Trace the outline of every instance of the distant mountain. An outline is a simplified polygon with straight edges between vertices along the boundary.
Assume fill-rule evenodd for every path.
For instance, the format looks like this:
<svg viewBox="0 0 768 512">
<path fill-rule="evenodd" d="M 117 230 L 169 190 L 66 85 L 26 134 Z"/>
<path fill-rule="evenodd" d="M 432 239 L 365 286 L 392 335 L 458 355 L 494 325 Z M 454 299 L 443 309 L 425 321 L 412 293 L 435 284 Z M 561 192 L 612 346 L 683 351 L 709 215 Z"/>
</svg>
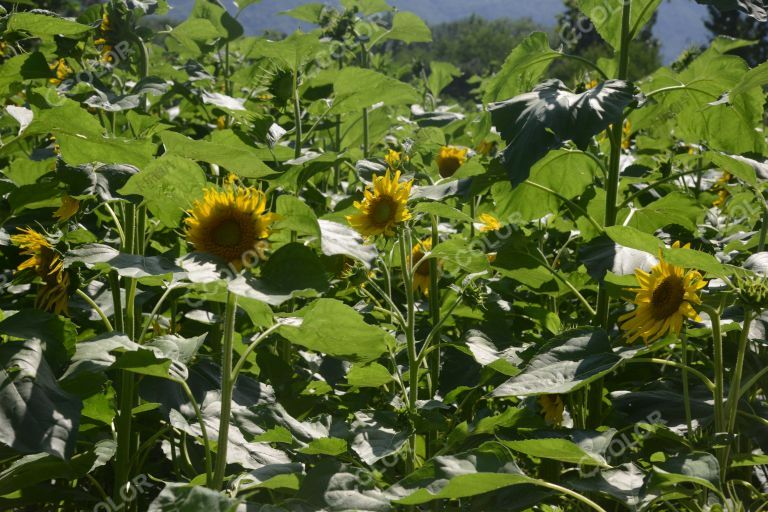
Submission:
<svg viewBox="0 0 768 512">
<path fill-rule="evenodd" d="M 545 26 L 554 26 L 557 14 L 563 10 L 563 0 L 390 0 L 390 4 L 401 10 L 413 11 L 431 24 L 457 20 L 475 14 L 491 19 L 500 17 L 529 18 Z M 655 30 L 657 36 L 663 44 L 662 51 L 665 61 L 670 62 L 689 45 L 704 43 L 707 39 L 707 32 L 702 22 L 707 9 L 691 0 L 663 0 Z M 264 0 L 260 3 L 250 6 L 240 15 L 240 20 L 249 34 L 259 34 L 269 29 L 290 33 L 297 28 L 309 28 L 306 24 L 279 13 L 311 1 L 338 4 L 335 0 Z M 178 19 L 185 19 L 195 0 L 169 0 L 172 9 L 171 16 Z M 227 7 L 235 10 L 233 0 L 222 0 Z"/>
</svg>

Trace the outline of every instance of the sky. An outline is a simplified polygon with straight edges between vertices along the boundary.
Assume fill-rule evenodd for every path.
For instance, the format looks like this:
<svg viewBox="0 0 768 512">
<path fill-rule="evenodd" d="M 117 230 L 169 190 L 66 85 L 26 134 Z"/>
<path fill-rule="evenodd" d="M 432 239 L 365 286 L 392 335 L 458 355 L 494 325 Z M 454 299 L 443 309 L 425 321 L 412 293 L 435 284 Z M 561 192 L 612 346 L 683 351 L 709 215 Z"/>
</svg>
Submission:
<svg viewBox="0 0 768 512">
<path fill-rule="evenodd" d="M 487 18 L 507 17 L 516 18 L 528 17 L 545 26 L 554 26 L 557 14 L 563 10 L 563 0 L 389 0 L 390 4 L 401 10 L 411 10 L 431 24 L 460 19 L 474 13 Z M 707 9 L 691 0 L 663 0 L 655 29 L 656 36 L 662 43 L 662 52 L 665 63 L 671 62 L 686 48 L 692 44 L 701 44 L 709 40 L 703 22 Z M 245 9 L 239 19 L 249 34 L 261 34 L 267 27 L 289 33 L 299 27 L 300 22 L 277 13 L 311 1 L 323 3 L 337 3 L 337 0 L 264 0 Z M 173 17 L 184 20 L 195 0 L 169 0 Z M 220 0 L 227 7 L 235 12 L 234 0 Z"/>
</svg>

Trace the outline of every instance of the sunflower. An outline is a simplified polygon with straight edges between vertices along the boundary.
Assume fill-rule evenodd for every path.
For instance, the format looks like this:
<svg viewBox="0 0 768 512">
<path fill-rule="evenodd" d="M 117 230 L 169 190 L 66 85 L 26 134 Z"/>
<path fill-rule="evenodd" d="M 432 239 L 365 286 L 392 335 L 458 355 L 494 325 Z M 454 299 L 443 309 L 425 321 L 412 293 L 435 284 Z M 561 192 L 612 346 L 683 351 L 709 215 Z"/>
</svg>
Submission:
<svg viewBox="0 0 768 512">
<path fill-rule="evenodd" d="M 401 167 L 402 163 L 407 160 L 407 157 L 404 157 L 401 152 L 396 151 L 392 149 L 388 149 L 387 153 L 384 158 L 389 168 L 395 170 Z"/>
<path fill-rule="evenodd" d="M 411 215 L 407 208 L 407 204 L 413 181 L 399 182 L 401 172 L 396 170 L 393 177 L 388 169 L 386 174 L 381 177 L 374 175 L 372 190 L 366 189 L 364 193 L 364 199 L 361 203 L 356 201 L 354 205 L 360 213 L 346 217 L 351 226 L 364 236 L 373 236 L 381 234 L 388 236 L 393 236 L 395 226 L 411 218 Z"/>
<path fill-rule="evenodd" d="M 427 297 L 430 285 L 430 265 L 425 262 L 417 267 L 413 275 L 413 285 L 414 289 L 421 292 Z M 432 238 L 426 238 L 413 246 L 411 256 L 411 265 L 414 266 L 424 258 L 425 254 L 432 250 Z"/>
<path fill-rule="evenodd" d="M 61 198 L 61 205 L 54 213 L 54 217 L 58 218 L 62 222 L 67 220 L 73 216 L 79 211 L 80 203 L 78 200 L 68 195 L 66 195 Z"/>
<path fill-rule="evenodd" d="M 481 155 L 486 156 L 490 155 L 496 145 L 497 144 L 493 141 L 484 140 L 479 143 L 475 149 L 477 153 Z"/>
<path fill-rule="evenodd" d="M 502 225 L 500 221 L 496 217 L 488 213 L 484 213 L 479 215 L 478 219 L 482 225 L 478 228 L 482 232 L 488 232 L 497 231 L 501 229 Z"/>
<path fill-rule="evenodd" d="M 17 273 L 30 269 L 42 279 L 43 285 L 38 291 L 36 299 L 36 307 L 46 311 L 52 311 L 56 314 L 68 313 L 68 290 L 70 283 L 69 275 L 64 269 L 62 259 L 47 239 L 39 233 L 31 229 L 20 229 L 21 234 L 11 236 L 11 242 L 20 248 L 22 256 L 28 256 L 28 259 L 19 264 L 17 268 Z"/>
<path fill-rule="evenodd" d="M 670 332 L 678 334 L 681 330 L 685 318 L 701 321 L 693 306 L 702 304 L 698 293 L 706 284 L 701 274 L 694 270 L 686 271 L 682 268 L 666 262 L 660 253 L 660 262 L 648 273 L 638 268 L 635 273 L 641 287 L 631 290 L 637 293 L 634 302 L 637 306 L 633 311 L 620 317 L 621 328 L 627 332 L 630 344 L 640 336 L 647 344 Z M 679 242 L 675 242 L 672 248 L 680 248 Z"/>
<path fill-rule="evenodd" d="M 442 146 L 437 158 L 437 162 L 440 176 L 443 178 L 451 177 L 466 161 L 468 152 L 467 148 L 461 148 L 454 146 Z"/>
<path fill-rule="evenodd" d="M 62 83 L 65 79 L 73 73 L 73 69 L 67 65 L 66 61 L 62 58 L 55 63 L 50 65 L 51 71 L 55 73 L 55 77 L 50 78 L 49 82 L 54 85 L 58 85 Z"/>
<path fill-rule="evenodd" d="M 239 270 L 245 257 L 254 252 L 259 253 L 259 242 L 267 238 L 271 232 L 270 225 L 279 218 L 276 214 L 266 212 L 267 199 L 263 192 L 253 188 L 227 187 L 222 190 L 211 188 L 205 189 L 203 199 L 194 202 L 192 209 L 188 211 L 189 217 L 185 219 L 187 240 L 193 245 L 196 251 L 208 253 L 218 257 L 233 265 Z"/>
<path fill-rule="evenodd" d="M 622 130 L 622 148 L 626 150 L 630 148 L 631 144 L 632 125 L 630 121 L 626 120 L 624 123 Z"/>
<path fill-rule="evenodd" d="M 730 173 L 726 171 L 716 182 L 712 188 L 712 190 L 717 192 L 718 198 L 711 204 L 715 207 L 721 208 L 725 205 L 727 198 L 731 195 L 727 188 L 728 184 L 733 177 Z"/>
<path fill-rule="evenodd" d="M 111 38 L 112 27 L 110 18 L 106 10 L 102 13 L 102 19 L 99 28 L 100 36 L 93 43 L 101 47 L 100 51 L 101 53 L 101 61 L 108 63 L 112 62 L 114 58 L 112 51 L 114 46 L 111 43 L 112 36 Z"/>
<path fill-rule="evenodd" d="M 537 401 L 540 407 L 546 422 L 558 426 L 563 422 L 564 404 L 560 394 L 546 394 L 539 396 Z"/>
</svg>

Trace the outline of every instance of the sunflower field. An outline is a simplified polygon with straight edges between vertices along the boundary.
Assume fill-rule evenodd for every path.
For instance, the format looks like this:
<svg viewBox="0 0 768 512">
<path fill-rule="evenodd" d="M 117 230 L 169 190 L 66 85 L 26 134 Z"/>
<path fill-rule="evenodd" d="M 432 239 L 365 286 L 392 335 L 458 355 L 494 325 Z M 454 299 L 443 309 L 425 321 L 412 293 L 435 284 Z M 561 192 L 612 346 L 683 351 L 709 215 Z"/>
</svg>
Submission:
<svg viewBox="0 0 768 512">
<path fill-rule="evenodd" d="M 427 62 L 416 72 L 393 59 L 395 49 L 432 40 L 430 28 L 417 15 L 376 0 L 342 0 L 338 6 L 308 2 L 286 13 L 309 27 L 284 38 L 246 36 L 239 12 L 260 9 L 258 0 L 197 0 L 188 19 L 173 26 L 148 23 L 169 12 L 166 0 L 107 0 L 69 18 L 22 1 L 0 11 L 0 510 L 17 511 L 652 511 L 768 511 L 768 170 L 765 117 L 768 64 L 752 66 L 732 52 L 756 42 L 721 37 L 645 77 L 630 81 L 633 42 L 656 13 L 662 0 L 576 0 L 576 5 L 614 54 L 596 61 L 568 53 L 543 31 L 529 34 L 490 76 L 470 78 L 475 101 L 460 103 L 444 92 L 461 72 L 449 62 Z M 695 0 L 763 22 L 768 18 L 763 0 Z M 566 61 L 580 71 L 569 83 L 553 76 L 553 65 Z"/>
</svg>

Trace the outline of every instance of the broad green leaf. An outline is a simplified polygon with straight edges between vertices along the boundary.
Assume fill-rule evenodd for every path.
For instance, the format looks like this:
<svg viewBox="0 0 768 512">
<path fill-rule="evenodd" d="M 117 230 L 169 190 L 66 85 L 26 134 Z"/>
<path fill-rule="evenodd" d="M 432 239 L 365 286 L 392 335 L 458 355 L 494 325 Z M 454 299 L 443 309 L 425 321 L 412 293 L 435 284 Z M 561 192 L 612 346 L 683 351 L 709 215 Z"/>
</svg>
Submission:
<svg viewBox="0 0 768 512">
<path fill-rule="evenodd" d="M 704 152 L 702 156 L 710 160 L 715 165 L 724 169 L 731 174 L 748 184 L 753 186 L 757 185 L 756 167 L 764 165 L 753 160 L 737 155 L 728 155 L 720 152 L 712 151 Z"/>
<path fill-rule="evenodd" d="M 204 171 L 193 161 L 170 154 L 166 154 L 150 163 L 143 171 L 132 176 L 119 192 L 128 195 L 133 194 L 143 196 L 150 212 L 167 227 L 176 228 L 184 215 L 184 210 L 189 209 L 195 200 L 202 196 L 202 192 L 207 183 Z"/>
<path fill-rule="evenodd" d="M 253 55 L 271 58 L 276 60 L 289 70 L 297 71 L 303 65 L 314 58 L 323 46 L 316 34 L 307 34 L 297 31 L 292 34 L 288 37 L 279 41 L 259 40 L 253 49 Z"/>
<path fill-rule="evenodd" d="M 11 15 L 5 31 L 24 31 L 36 36 L 48 36 L 61 35 L 66 37 L 77 36 L 94 29 L 91 26 L 85 25 L 53 15 L 42 14 L 29 12 L 18 12 Z"/>
<path fill-rule="evenodd" d="M 358 387 L 380 387 L 392 382 L 393 378 L 389 370 L 378 363 L 374 362 L 366 365 L 353 365 L 347 375 L 347 380 L 350 385 Z"/>
<path fill-rule="evenodd" d="M 331 113 L 338 114 L 360 110 L 378 103 L 383 103 L 388 106 L 417 103 L 421 102 L 421 97 L 413 87 L 396 79 L 369 69 L 346 67 L 335 77 L 334 86 L 335 97 Z"/>
<path fill-rule="evenodd" d="M 322 438 L 311 441 L 308 446 L 307 446 L 297 451 L 306 455 L 320 455 L 337 456 L 347 452 L 347 442 L 343 439 L 331 437 L 329 438 Z"/>
<path fill-rule="evenodd" d="M 582 329 L 567 332 L 554 338 L 543 346 L 527 365 L 522 373 L 510 379 L 495 389 L 492 395 L 497 397 L 510 396 L 521 396 L 545 394 L 566 394 L 581 388 L 613 370 L 622 360 L 611 349 L 609 338 L 605 331 Z"/>
<path fill-rule="evenodd" d="M 626 107 L 634 101 L 634 85 L 618 80 L 609 80 L 581 94 L 575 94 L 569 91 L 561 81 L 552 79 L 542 83 L 531 92 L 489 106 L 494 125 L 508 145 L 504 150 L 502 162 L 514 186 L 528 179 L 531 167 L 551 150 L 558 148 L 565 140 L 573 140 L 579 148 L 584 149 L 593 136 L 603 131 L 611 124 L 617 122 Z"/>
<path fill-rule="evenodd" d="M 697 228 L 696 222 L 701 210 L 697 201 L 688 195 L 675 191 L 632 212 L 626 210 L 621 211 L 632 218 L 621 217 L 620 221 L 643 232 L 649 233 L 654 232 L 658 229 L 671 225 L 678 225 L 695 234 Z"/>
<path fill-rule="evenodd" d="M 341 0 L 341 4 L 346 10 L 350 10 L 356 8 L 364 15 L 370 15 L 391 10 L 391 9 L 386 0 Z"/>
<path fill-rule="evenodd" d="M 43 54 L 39 52 L 33 52 L 33 53 L 17 55 L 9 58 L 0 65 L 0 93 L 4 94 L 8 93 L 12 84 L 29 79 L 46 79 L 51 77 L 51 70 Z"/>
<path fill-rule="evenodd" d="M 706 488 L 719 494 L 720 480 L 720 468 L 717 458 L 708 453 L 700 452 L 695 452 L 690 454 L 684 454 L 671 458 L 664 463 L 655 466 L 651 485 L 655 484 L 663 488 L 674 488 L 681 483 L 692 483 Z"/>
<path fill-rule="evenodd" d="M 149 506 L 148 512 L 234 512 L 238 510 L 239 500 L 232 499 L 216 491 L 203 486 L 178 483 L 167 483 L 164 488 Z"/>
<path fill-rule="evenodd" d="M 299 328 L 287 325 L 280 328 L 279 333 L 292 342 L 305 348 L 355 362 L 365 363 L 373 361 L 386 352 L 388 344 L 393 341 L 390 335 L 380 328 L 366 323 L 354 309 L 336 300 L 330 299 L 319 299 L 296 313 L 304 319 Z"/>
<path fill-rule="evenodd" d="M 715 276 L 726 277 L 732 273 L 713 256 L 703 252 L 691 249 L 681 248 L 670 248 L 664 250 L 664 259 L 670 263 L 686 268 L 704 271 Z"/>
<path fill-rule="evenodd" d="M 763 22 L 768 20 L 764 4 L 762 0 L 695 0 L 700 4 L 716 6 L 720 11 L 739 10 L 756 19 Z"/>
<path fill-rule="evenodd" d="M 625 0 L 578 0 L 578 7 L 593 23 L 597 31 L 602 37 L 607 42 L 616 50 L 620 50 L 622 33 L 622 13 Z M 636 37 L 651 18 L 662 0 L 631 0 L 630 22 L 629 29 L 632 36 Z"/>
<path fill-rule="evenodd" d="M 440 218 L 455 220 L 465 222 L 473 222 L 473 218 L 461 211 L 442 202 L 436 201 L 425 201 L 417 204 L 412 210 L 415 213 L 422 213 L 430 215 L 434 215 Z"/>
<path fill-rule="evenodd" d="M 515 451 L 534 457 L 550 459 L 581 466 L 592 466 L 609 467 L 603 457 L 593 453 L 589 453 L 583 449 L 579 445 L 568 439 L 553 437 L 542 437 L 544 438 L 527 439 L 507 441 L 501 441 L 504 445 Z"/>
<path fill-rule="evenodd" d="M 486 104 L 504 100 L 531 90 L 538 82 L 554 60 L 560 57 L 561 53 L 550 48 L 547 34 L 540 32 L 534 32 L 525 39 L 513 49 L 496 75 L 489 81 L 483 100 Z"/>
<path fill-rule="evenodd" d="M 469 245 L 466 241 L 460 238 L 453 238 L 437 245 L 429 254 L 428 258 L 435 258 L 441 261 L 453 264 L 468 272 L 473 273 L 485 271 L 490 269 L 490 265 L 486 254 Z"/>
<path fill-rule="evenodd" d="M 277 198 L 277 203 L 276 212 L 280 217 L 274 228 L 293 231 L 300 235 L 308 235 L 316 237 L 320 237 L 320 228 L 317 217 L 311 207 L 307 205 L 303 200 L 291 195 L 282 195 Z"/>
<path fill-rule="evenodd" d="M 160 135 L 168 153 L 197 161 L 201 161 L 218 165 L 239 176 L 249 178 L 259 178 L 275 173 L 258 156 L 254 148 L 247 145 L 231 133 L 222 137 L 227 141 L 215 142 L 190 139 L 176 132 L 166 131 Z"/>
<path fill-rule="evenodd" d="M 129 164 L 141 168 L 149 164 L 156 147 L 150 140 L 135 140 L 98 136 L 98 137 L 55 130 L 53 133 L 61 149 L 62 158 L 70 165 L 77 165 L 98 162 L 108 164 Z"/>
<path fill-rule="evenodd" d="M 21 453 L 35 453 L 44 452 L 62 459 L 70 459 L 74 453 L 82 403 L 78 398 L 62 390 L 43 355 L 43 347 L 40 339 L 31 339 L 24 341 L 14 341 L 0 345 L 0 441 Z"/>
<path fill-rule="evenodd" d="M 443 90 L 444 89 L 453 82 L 454 78 L 461 76 L 462 74 L 461 70 L 453 64 L 448 62 L 432 61 L 430 64 L 430 73 L 427 82 L 427 86 L 429 90 L 434 97 L 438 97 Z"/>
<path fill-rule="evenodd" d="M 287 15 L 299 20 L 309 22 L 307 23 L 320 24 L 321 16 L 326 7 L 323 3 L 306 3 L 289 10 L 280 12 L 280 14 Z"/>
<path fill-rule="evenodd" d="M 397 11 L 394 16 L 391 28 L 382 39 L 398 40 L 407 43 L 428 43 L 432 41 L 432 36 L 431 31 L 424 21 L 414 13 L 406 11 Z"/>
<path fill-rule="evenodd" d="M 613 226 L 605 228 L 606 234 L 615 242 L 622 246 L 644 251 L 654 256 L 658 256 L 659 250 L 663 245 L 659 239 L 652 235 L 629 226 Z"/>
<path fill-rule="evenodd" d="M 224 41 L 232 41 L 243 35 L 244 31 L 239 22 L 221 5 L 217 2 L 211 2 L 207 0 L 197 0 L 189 16 L 189 19 L 203 19 L 209 21 L 216 29 L 220 38 Z"/>
<path fill-rule="evenodd" d="M 564 203 L 563 198 L 571 200 L 582 194 L 593 183 L 595 175 L 599 174 L 599 167 L 595 161 L 581 151 L 559 150 L 550 153 L 533 165 L 529 179 L 515 187 L 508 182 L 498 182 L 491 187 L 492 194 L 497 205 L 497 213 L 500 219 L 512 221 L 529 221 L 541 218 L 562 208 Z M 534 185 L 542 186 L 554 192 L 548 192 Z M 577 216 L 578 212 L 572 211 L 572 216 Z"/>
<path fill-rule="evenodd" d="M 321 219 L 318 221 L 321 233 L 321 250 L 326 256 L 341 255 L 348 256 L 362 262 L 366 268 L 370 269 L 372 265 L 378 256 L 378 252 L 374 244 L 366 244 L 363 238 L 353 229 L 348 226 L 327 220 Z"/>
<path fill-rule="evenodd" d="M 143 256 L 123 253 L 113 248 L 103 244 L 87 244 L 70 251 L 65 255 L 64 264 L 68 267 L 75 263 L 82 263 L 89 268 L 96 268 L 103 271 L 116 270 L 120 276 L 138 279 L 152 277 L 170 276 L 174 274 L 183 272 L 183 270 L 164 257 L 158 256 Z"/>
<path fill-rule="evenodd" d="M 34 339 L 40 341 L 43 352 L 48 363 L 57 374 L 64 368 L 75 351 L 77 336 L 77 326 L 67 318 L 38 310 L 24 309 L 7 316 L 0 323 L 0 334 L 23 340 Z"/>
<path fill-rule="evenodd" d="M 295 296 L 314 296 L 327 290 L 329 285 L 328 280 L 319 258 L 312 249 L 297 243 L 290 243 L 280 248 L 274 253 L 263 267 L 260 279 L 249 276 L 239 276 L 228 284 L 228 290 L 240 296 L 261 301 L 273 306 L 278 306 Z"/>
</svg>

